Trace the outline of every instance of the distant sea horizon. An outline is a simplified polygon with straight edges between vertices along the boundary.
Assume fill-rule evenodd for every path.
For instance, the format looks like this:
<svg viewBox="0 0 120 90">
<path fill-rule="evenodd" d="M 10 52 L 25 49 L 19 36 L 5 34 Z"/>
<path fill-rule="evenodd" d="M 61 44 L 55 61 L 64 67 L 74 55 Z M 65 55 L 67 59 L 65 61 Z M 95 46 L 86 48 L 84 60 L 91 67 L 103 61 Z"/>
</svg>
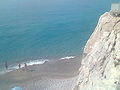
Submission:
<svg viewBox="0 0 120 90">
<path fill-rule="evenodd" d="M 100 15 L 110 10 L 111 3 L 110 0 L 100 0 L 102 1 L 94 0 L 90 1 L 86 0 L 49 0 L 17 0 L 0 0 L 0 67 L 3 66 L 6 61 L 11 64 L 27 61 L 34 60 L 53 59 L 58 59 L 63 57 L 72 56 L 77 56 L 81 55 L 85 44 L 92 33 L 93 32 L 98 20 Z"/>
</svg>

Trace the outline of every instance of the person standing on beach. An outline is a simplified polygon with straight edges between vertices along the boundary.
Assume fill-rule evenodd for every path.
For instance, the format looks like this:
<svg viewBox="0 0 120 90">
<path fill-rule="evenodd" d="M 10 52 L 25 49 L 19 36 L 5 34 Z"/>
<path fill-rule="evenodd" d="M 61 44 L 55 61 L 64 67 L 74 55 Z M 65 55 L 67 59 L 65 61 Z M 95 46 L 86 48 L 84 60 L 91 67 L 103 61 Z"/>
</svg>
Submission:
<svg viewBox="0 0 120 90">
<path fill-rule="evenodd" d="M 8 65 L 6 60 L 5 65 L 5 69 L 7 70 L 8 69 Z"/>
<path fill-rule="evenodd" d="M 28 64 L 24 63 L 25 70 L 27 70 L 27 65 Z"/>
<path fill-rule="evenodd" d="M 18 64 L 19 70 L 21 68 L 21 64 Z"/>
</svg>

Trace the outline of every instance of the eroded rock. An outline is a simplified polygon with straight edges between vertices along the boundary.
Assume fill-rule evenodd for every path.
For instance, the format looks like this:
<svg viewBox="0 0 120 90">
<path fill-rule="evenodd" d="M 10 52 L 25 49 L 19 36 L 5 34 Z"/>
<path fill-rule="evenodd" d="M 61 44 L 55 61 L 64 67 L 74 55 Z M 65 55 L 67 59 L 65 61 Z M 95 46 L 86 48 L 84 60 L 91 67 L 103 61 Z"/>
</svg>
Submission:
<svg viewBox="0 0 120 90">
<path fill-rule="evenodd" d="M 84 53 L 87 53 L 87 55 L 83 58 L 79 76 L 78 83 L 77 87 L 79 87 L 78 90 L 120 90 L 120 17 L 115 17 L 111 16 L 109 12 L 107 12 L 101 16 L 99 20 L 98 24 L 94 32 L 91 36 L 84 48 Z"/>
</svg>

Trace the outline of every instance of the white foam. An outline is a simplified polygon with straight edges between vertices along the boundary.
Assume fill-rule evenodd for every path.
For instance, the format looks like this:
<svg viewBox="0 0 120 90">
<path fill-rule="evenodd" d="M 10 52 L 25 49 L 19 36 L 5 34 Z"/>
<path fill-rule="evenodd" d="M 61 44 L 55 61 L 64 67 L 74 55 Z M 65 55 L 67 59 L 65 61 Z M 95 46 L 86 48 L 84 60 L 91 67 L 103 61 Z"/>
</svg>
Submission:
<svg viewBox="0 0 120 90">
<path fill-rule="evenodd" d="M 47 59 L 43 60 L 45 59 L 40 59 L 36 60 L 32 60 L 25 62 L 19 63 L 21 64 L 21 68 L 24 67 L 24 63 L 28 64 L 26 65 L 28 66 L 40 64 L 44 64 L 47 60 L 48 61 Z M 13 68 L 18 69 L 18 65 L 11 68 L 15 69 Z"/>
<path fill-rule="evenodd" d="M 44 64 L 46 60 L 47 62 L 48 60 L 47 59 L 45 60 L 32 60 L 26 63 L 29 67 L 31 65 Z"/>
<path fill-rule="evenodd" d="M 76 57 L 74 56 L 69 56 L 61 58 L 62 60 L 65 59 L 72 59 Z"/>
</svg>

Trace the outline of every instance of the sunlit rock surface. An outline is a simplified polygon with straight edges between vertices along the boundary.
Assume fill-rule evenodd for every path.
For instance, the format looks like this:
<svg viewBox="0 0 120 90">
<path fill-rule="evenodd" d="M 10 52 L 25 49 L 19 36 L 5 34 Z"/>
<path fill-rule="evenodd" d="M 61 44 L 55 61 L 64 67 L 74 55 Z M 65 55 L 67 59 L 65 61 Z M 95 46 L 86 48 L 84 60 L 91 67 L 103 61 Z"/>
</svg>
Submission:
<svg viewBox="0 0 120 90">
<path fill-rule="evenodd" d="M 87 55 L 83 58 L 79 76 L 78 83 L 75 87 L 74 90 L 120 90 L 120 17 L 115 17 L 111 16 L 109 12 L 107 12 L 101 16 L 99 20 L 98 24 L 95 30 L 89 39 L 86 45 L 85 44 L 84 53 Z"/>
</svg>

